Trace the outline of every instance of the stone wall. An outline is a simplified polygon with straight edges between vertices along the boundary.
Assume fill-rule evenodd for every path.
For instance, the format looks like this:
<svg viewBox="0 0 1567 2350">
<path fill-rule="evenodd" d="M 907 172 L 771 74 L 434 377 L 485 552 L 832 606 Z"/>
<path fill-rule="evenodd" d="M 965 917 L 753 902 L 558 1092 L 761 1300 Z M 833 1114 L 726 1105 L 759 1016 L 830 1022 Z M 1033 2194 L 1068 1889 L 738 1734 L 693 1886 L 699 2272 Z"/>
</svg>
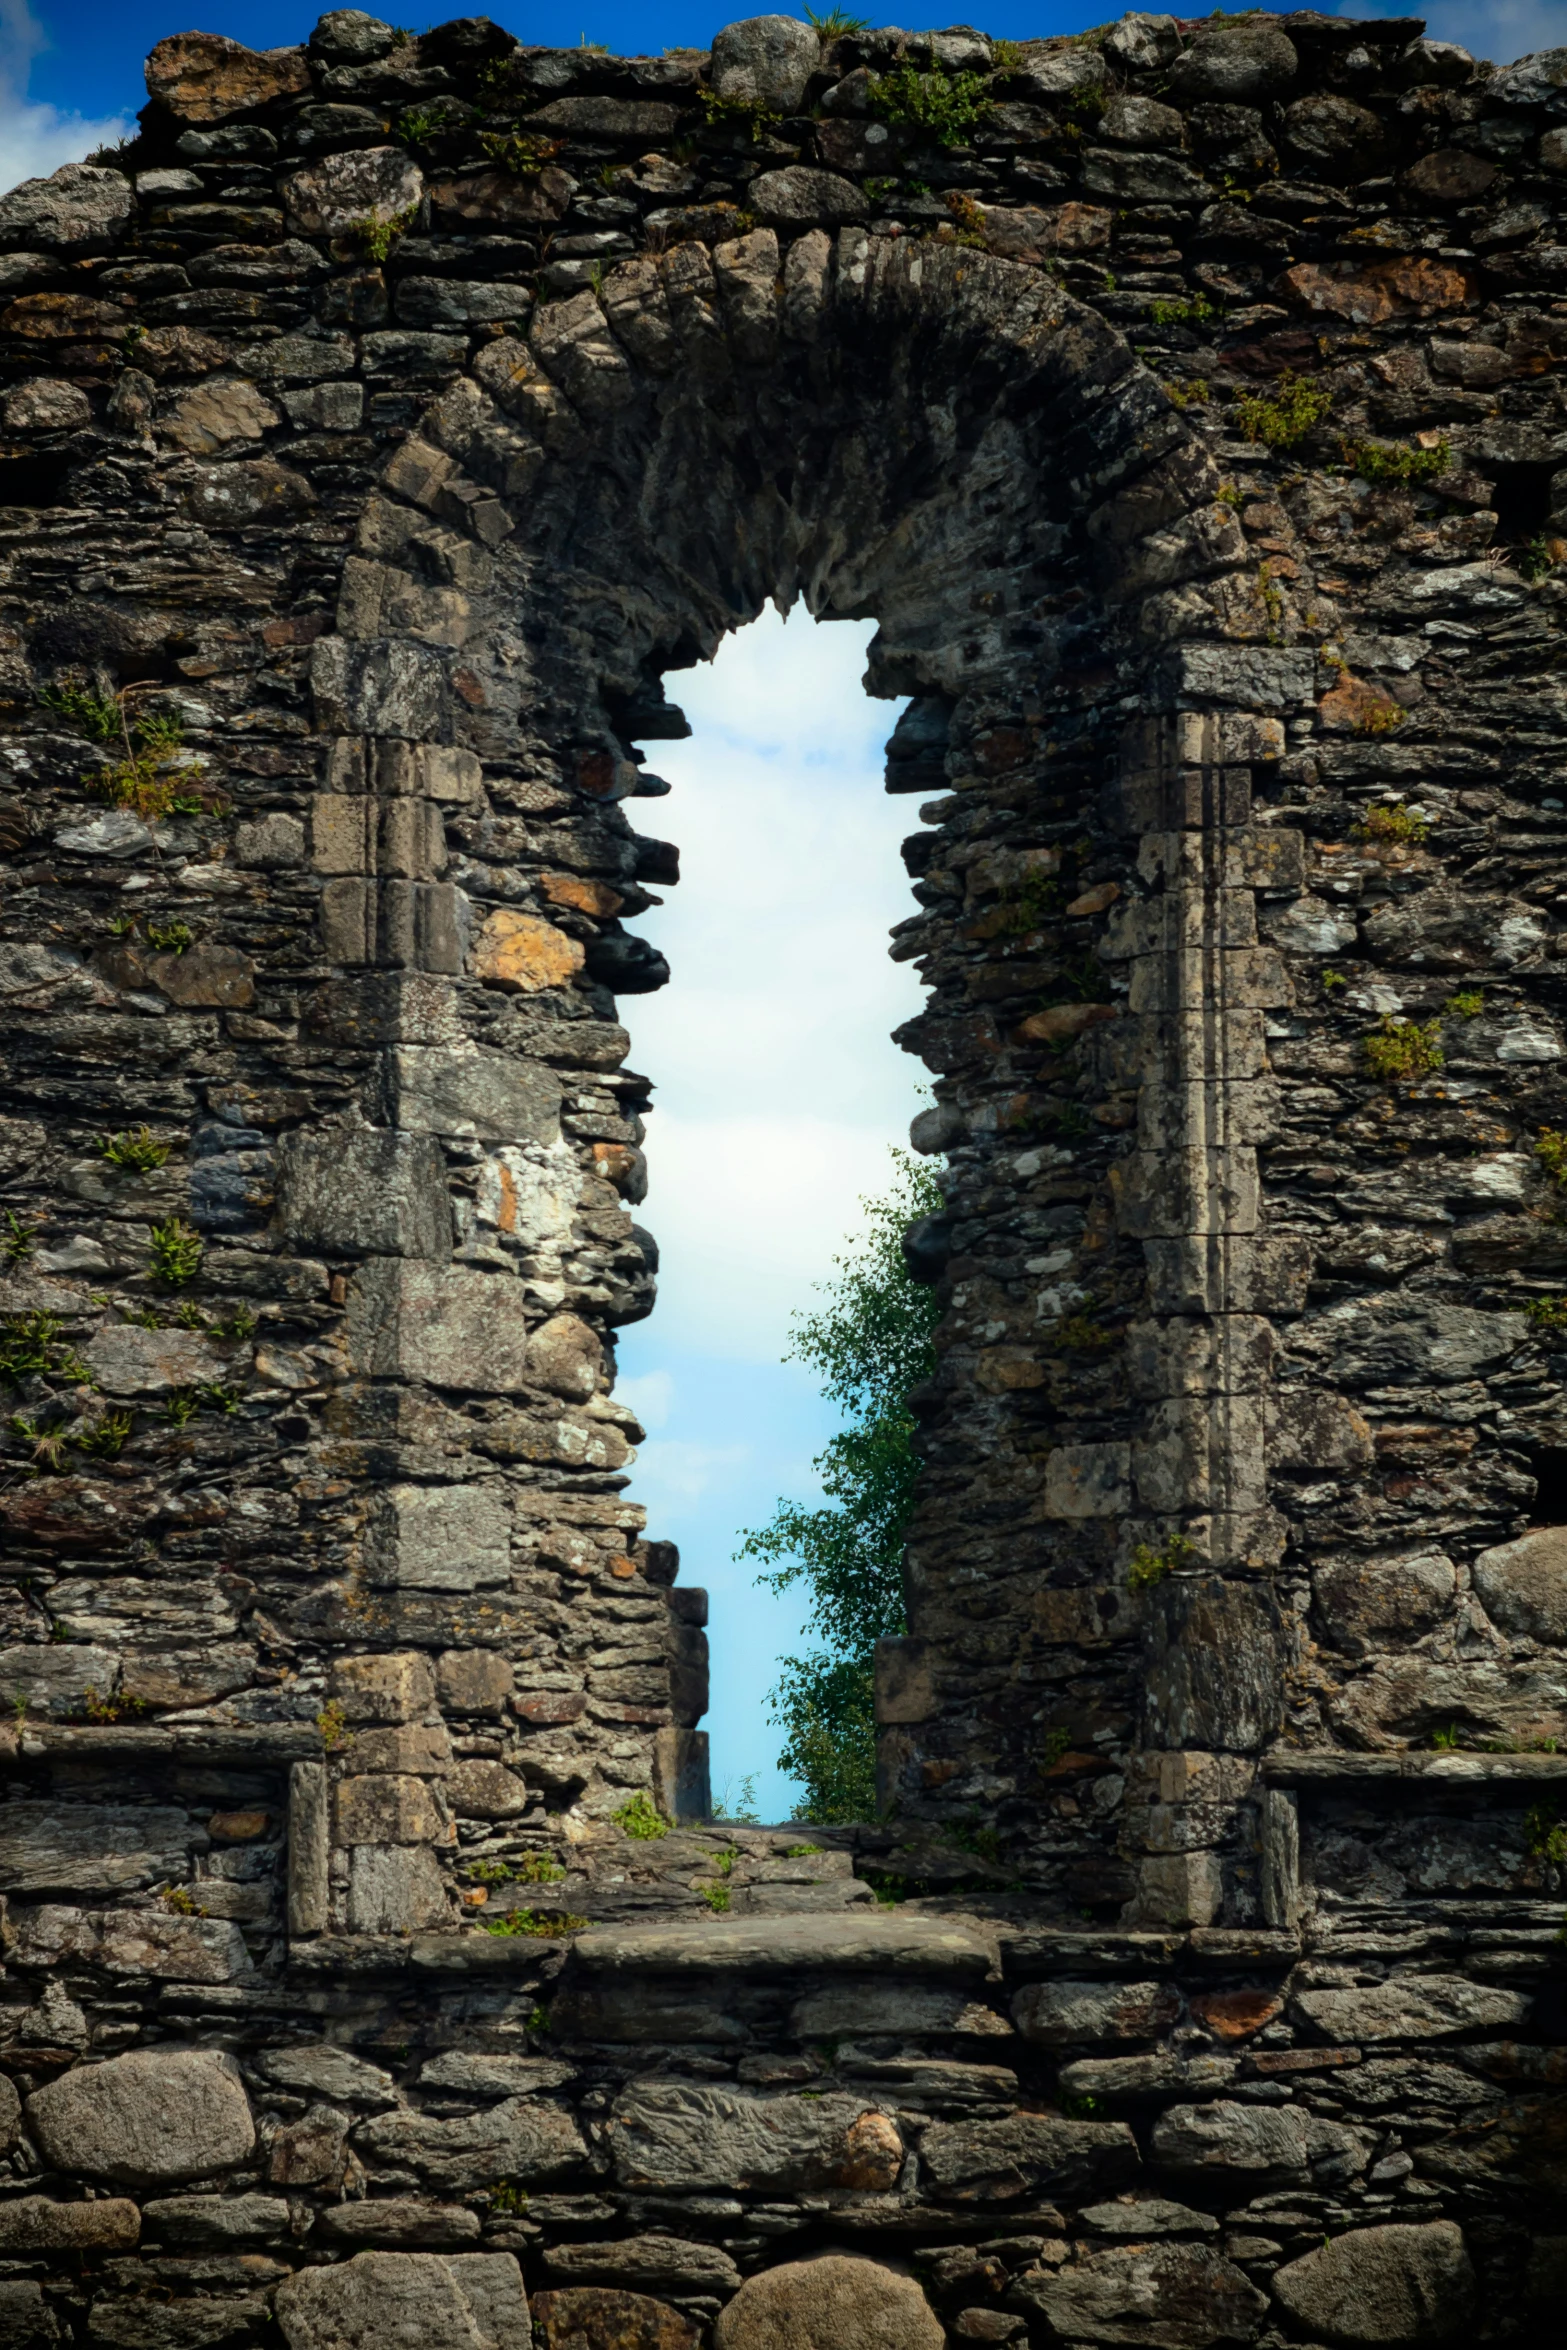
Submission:
<svg viewBox="0 0 1567 2350">
<path fill-rule="evenodd" d="M 287 52 L 180 34 L 155 49 L 135 146 L 0 197 L 0 852 L 0 1336 L 4 1429 L 0 2311 L 7 2341 L 334 2350 L 380 2337 L 546 2350 L 934 2350 L 951 2340 L 1159 2345 L 1533 2340 L 1563 2288 L 1561 2021 L 1567 1425 L 1562 1422 L 1561 733 L 1567 51 L 1494 72 L 1406 21 L 1127 19 L 1080 41 L 814 31 L 764 18 L 658 60 L 524 49 L 483 19 L 409 37 L 345 11 Z M 707 1821 L 705 1602 L 626 1496 L 637 1423 L 614 1396 L 614 1330 L 651 1310 L 657 1246 L 637 1223 L 648 1100 L 618 1005 L 670 976 L 631 924 L 680 863 L 628 819 L 666 791 L 641 748 L 686 731 L 663 685 L 774 598 L 877 621 L 868 690 L 900 701 L 887 788 L 923 797 L 894 955 L 920 961 L 930 1004 L 899 1038 L 935 1076 L 913 1141 L 944 1160 L 945 1209 L 907 1243 L 945 1305 L 908 1566 L 911 1632 L 879 1658 L 884 1817 L 851 1830 L 747 1829 Z"/>
</svg>

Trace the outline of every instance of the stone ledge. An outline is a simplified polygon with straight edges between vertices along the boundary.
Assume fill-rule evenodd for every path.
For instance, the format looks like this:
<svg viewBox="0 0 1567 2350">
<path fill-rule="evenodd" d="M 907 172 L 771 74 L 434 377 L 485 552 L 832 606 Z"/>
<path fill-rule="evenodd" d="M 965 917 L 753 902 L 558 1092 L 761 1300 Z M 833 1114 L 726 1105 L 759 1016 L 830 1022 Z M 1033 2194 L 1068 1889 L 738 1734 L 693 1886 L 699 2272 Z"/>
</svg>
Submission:
<svg viewBox="0 0 1567 2350">
<path fill-rule="evenodd" d="M 1567 1780 L 1567 1755 L 1531 1753 L 1486 1753 L 1453 1751 L 1383 1755 L 1275 1751 L 1263 1757 L 1262 1774 L 1268 1785 L 1301 1789 L 1375 1783 L 1462 1786 L 1491 1781 L 1547 1782 Z"/>
<path fill-rule="evenodd" d="M 0 1741 L 0 1760 L 74 1760 L 122 1757 L 138 1760 L 193 1759 L 280 1766 L 324 1758 L 326 1749 L 320 1732 L 312 1722 L 251 1727 L 213 1724 L 127 1725 L 29 1725 L 20 1736 Z"/>
<path fill-rule="evenodd" d="M 571 1944 L 575 1963 L 584 1969 L 650 1972 L 713 1971 L 784 1974 L 803 1972 L 884 1972 L 982 1979 L 996 1970 L 997 1956 L 993 1940 L 979 1928 L 917 1915 L 808 1915 L 747 1921 L 715 1920 L 710 1924 L 652 1925 L 584 1933 Z"/>
</svg>

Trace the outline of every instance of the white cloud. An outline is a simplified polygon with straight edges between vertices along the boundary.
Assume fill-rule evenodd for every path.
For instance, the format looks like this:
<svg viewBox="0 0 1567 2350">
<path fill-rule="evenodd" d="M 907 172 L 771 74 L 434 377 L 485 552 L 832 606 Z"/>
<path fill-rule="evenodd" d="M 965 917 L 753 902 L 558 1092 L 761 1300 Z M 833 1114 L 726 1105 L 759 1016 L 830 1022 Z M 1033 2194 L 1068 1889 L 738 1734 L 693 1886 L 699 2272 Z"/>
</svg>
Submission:
<svg viewBox="0 0 1567 2350">
<path fill-rule="evenodd" d="M 694 1503 L 716 1485 L 730 1480 L 750 1460 L 749 1448 L 743 1445 L 715 1446 L 671 1439 L 649 1441 L 636 1454 L 635 1497 L 655 1514 L 660 1506 Z"/>
<path fill-rule="evenodd" d="M 1502 65 L 1539 50 L 1567 45 L 1567 0 L 1482 0 L 1433 0 L 1422 11 L 1430 38 L 1456 42 L 1477 57 Z M 1359 18 L 1366 13 L 1365 0 L 1341 0 L 1332 13 Z M 1405 13 L 1401 0 L 1386 0 L 1371 13 L 1396 16 Z"/>
<path fill-rule="evenodd" d="M 654 1432 L 667 1425 L 675 1398 L 674 1383 L 669 1371 L 658 1370 L 642 1375 L 617 1378 L 615 1389 L 616 1399 L 634 1413 L 645 1429 Z"/>
<path fill-rule="evenodd" d="M 129 136 L 137 126 L 126 114 L 95 119 L 26 98 L 28 72 L 47 37 L 33 19 L 25 0 L 0 0 L 0 192 L 8 191 L 25 179 L 47 176 L 64 163 L 80 160 L 97 148 Z"/>
<path fill-rule="evenodd" d="M 684 879 L 668 905 L 639 926 L 670 958 L 674 979 L 658 996 L 621 1006 L 633 1035 L 633 1061 L 657 1083 L 648 1135 L 650 1194 L 644 1214 L 663 1251 L 658 1335 L 732 1359 L 776 1361 L 788 1342 L 788 1322 L 860 1219 L 859 1196 L 886 1188 L 888 1143 L 902 1139 L 925 1088 L 924 1070 L 890 1042 L 890 1031 L 918 1010 L 923 995 L 912 969 L 887 961 L 887 929 L 916 910 L 896 847 L 917 820 L 910 804 L 880 790 L 881 749 L 897 708 L 867 700 L 860 681 L 870 624 L 815 625 L 799 610 L 787 624 L 773 611 L 724 645 L 715 663 L 667 681 L 696 729 L 689 744 L 657 746 L 657 765 L 677 787 L 671 800 L 638 805 L 638 826 L 679 837 Z"/>
</svg>

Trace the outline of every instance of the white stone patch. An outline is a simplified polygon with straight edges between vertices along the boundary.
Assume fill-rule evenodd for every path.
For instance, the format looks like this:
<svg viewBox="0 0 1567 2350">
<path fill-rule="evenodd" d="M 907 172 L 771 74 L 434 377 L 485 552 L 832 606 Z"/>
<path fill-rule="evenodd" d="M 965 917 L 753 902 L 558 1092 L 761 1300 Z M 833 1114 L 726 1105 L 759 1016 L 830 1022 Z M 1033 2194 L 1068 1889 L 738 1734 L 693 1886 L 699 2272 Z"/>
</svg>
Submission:
<svg viewBox="0 0 1567 2350">
<path fill-rule="evenodd" d="M 552 1146 L 522 1144 L 500 1150 L 485 1159 L 479 1171 L 476 1207 L 478 1222 L 513 1237 L 532 1250 L 556 1251 L 569 1239 L 581 1177 L 572 1151 L 563 1141 Z"/>
</svg>

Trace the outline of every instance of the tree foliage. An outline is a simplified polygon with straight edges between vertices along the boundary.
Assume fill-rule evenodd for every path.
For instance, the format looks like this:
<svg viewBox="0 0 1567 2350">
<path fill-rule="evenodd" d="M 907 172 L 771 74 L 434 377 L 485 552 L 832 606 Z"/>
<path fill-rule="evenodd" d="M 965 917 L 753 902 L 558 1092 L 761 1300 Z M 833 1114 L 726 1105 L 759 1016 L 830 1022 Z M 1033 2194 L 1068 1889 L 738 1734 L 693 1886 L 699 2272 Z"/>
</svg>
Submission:
<svg viewBox="0 0 1567 2350">
<path fill-rule="evenodd" d="M 911 1279 L 900 1244 L 908 1222 L 945 1206 L 934 1172 L 903 1152 L 893 1152 L 897 1176 L 885 1194 L 864 1201 L 866 1228 L 822 1287 L 824 1305 L 796 1316 L 789 1355 L 821 1373 L 823 1396 L 840 1407 L 847 1422 L 814 1460 L 826 1502 L 815 1508 L 781 1499 L 769 1525 L 747 1533 L 737 1556 L 766 1563 L 758 1581 L 779 1592 L 803 1583 L 811 1598 L 810 1626 L 820 1644 L 804 1656 L 785 1658 L 769 1709 L 787 1735 L 779 1766 L 804 1784 L 803 1817 L 825 1822 L 868 1817 L 875 1801 L 872 1663 L 876 1639 L 906 1630 L 901 1557 L 918 1467 L 908 1395 L 935 1368 L 932 1334 L 939 1311 L 934 1290 Z"/>
</svg>

